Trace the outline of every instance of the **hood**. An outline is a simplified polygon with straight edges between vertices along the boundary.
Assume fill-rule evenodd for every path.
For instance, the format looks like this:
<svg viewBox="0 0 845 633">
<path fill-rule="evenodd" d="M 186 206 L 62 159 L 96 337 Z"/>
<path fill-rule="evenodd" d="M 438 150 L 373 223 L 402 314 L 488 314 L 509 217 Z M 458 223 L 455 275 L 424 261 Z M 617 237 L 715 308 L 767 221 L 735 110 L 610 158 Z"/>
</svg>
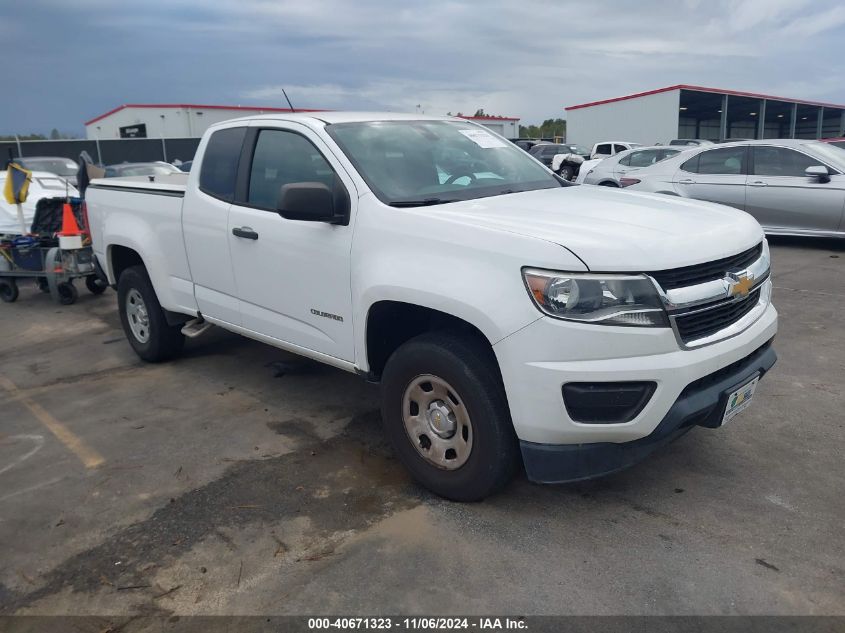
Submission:
<svg viewBox="0 0 845 633">
<path fill-rule="evenodd" d="M 557 243 L 571 251 L 593 271 L 654 271 L 702 263 L 737 254 L 752 247 L 763 239 L 763 232 L 759 224 L 748 214 L 726 206 L 659 194 L 636 193 L 603 187 L 575 186 L 503 195 L 428 208 L 442 218 L 500 230 Z"/>
</svg>

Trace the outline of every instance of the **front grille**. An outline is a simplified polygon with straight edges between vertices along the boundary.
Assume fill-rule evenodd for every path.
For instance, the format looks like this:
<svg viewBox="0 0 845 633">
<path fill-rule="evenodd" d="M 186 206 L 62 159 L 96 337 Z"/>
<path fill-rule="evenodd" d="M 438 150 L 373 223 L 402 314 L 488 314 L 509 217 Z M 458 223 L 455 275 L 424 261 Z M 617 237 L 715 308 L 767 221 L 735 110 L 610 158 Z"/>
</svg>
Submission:
<svg viewBox="0 0 845 633">
<path fill-rule="evenodd" d="M 744 269 L 759 258 L 762 252 L 762 242 L 754 247 L 737 255 L 706 263 L 649 273 L 661 286 L 665 290 L 698 284 L 725 277 L 728 271 L 735 271 Z"/>
<path fill-rule="evenodd" d="M 751 311 L 758 302 L 760 295 L 760 287 L 743 299 L 736 301 L 719 304 L 711 308 L 688 314 L 681 314 L 675 317 L 675 322 L 679 335 L 685 343 L 714 334 L 736 322 Z"/>
</svg>

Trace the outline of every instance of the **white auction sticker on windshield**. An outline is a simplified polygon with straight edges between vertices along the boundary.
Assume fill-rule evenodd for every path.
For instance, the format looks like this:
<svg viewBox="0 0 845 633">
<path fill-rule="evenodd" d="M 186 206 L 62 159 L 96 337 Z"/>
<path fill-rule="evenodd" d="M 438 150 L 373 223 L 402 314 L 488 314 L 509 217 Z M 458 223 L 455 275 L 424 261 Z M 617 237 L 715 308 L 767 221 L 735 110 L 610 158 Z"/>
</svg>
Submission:
<svg viewBox="0 0 845 633">
<path fill-rule="evenodd" d="M 485 130 L 475 129 L 467 130 L 466 128 L 458 131 L 482 148 L 489 148 L 506 147 L 507 145 L 504 141 L 494 136 Z"/>
</svg>

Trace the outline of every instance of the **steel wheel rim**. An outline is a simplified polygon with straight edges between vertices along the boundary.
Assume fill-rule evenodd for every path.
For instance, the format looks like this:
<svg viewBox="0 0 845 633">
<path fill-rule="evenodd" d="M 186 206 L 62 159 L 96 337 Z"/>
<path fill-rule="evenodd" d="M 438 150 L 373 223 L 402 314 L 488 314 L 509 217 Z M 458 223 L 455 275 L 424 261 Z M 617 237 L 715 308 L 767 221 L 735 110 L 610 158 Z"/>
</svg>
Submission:
<svg viewBox="0 0 845 633">
<path fill-rule="evenodd" d="M 127 294 L 125 310 L 130 329 L 134 337 L 141 343 L 147 343 L 150 337 L 149 316 L 145 303 L 142 296 L 138 290 L 133 288 Z"/>
<path fill-rule="evenodd" d="M 419 455 L 429 463 L 443 470 L 456 470 L 465 464 L 471 454 L 473 442 L 473 429 L 467 408 L 463 400 L 456 390 L 443 379 L 434 375 L 426 374 L 415 377 L 405 388 L 402 405 L 403 422 L 406 434 Z"/>
</svg>

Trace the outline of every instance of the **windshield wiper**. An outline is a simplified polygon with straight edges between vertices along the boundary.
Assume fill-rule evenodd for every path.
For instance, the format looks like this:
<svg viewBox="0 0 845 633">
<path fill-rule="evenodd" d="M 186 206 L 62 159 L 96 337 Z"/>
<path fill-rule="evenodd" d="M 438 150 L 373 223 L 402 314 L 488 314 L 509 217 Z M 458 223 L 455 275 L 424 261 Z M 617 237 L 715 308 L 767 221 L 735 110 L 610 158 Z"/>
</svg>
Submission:
<svg viewBox="0 0 845 633">
<path fill-rule="evenodd" d="M 459 200 L 453 199 L 446 199 L 434 197 L 420 200 L 403 200 L 393 201 L 389 203 L 389 206 L 396 207 L 407 207 L 430 206 L 455 202 Z"/>
</svg>

